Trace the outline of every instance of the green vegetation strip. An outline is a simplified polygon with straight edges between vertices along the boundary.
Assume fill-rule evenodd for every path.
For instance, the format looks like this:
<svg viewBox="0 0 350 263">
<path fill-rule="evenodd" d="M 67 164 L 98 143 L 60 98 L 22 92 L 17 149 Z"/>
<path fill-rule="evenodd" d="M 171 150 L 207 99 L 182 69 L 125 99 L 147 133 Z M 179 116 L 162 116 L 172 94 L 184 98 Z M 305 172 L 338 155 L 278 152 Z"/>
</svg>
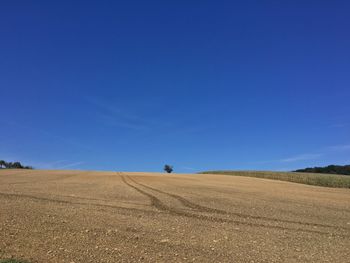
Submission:
<svg viewBox="0 0 350 263">
<path fill-rule="evenodd" d="M 258 178 L 278 180 L 304 184 L 311 185 L 328 187 L 341 188 L 350 188 L 350 176 L 345 175 L 325 174 L 307 173 L 285 172 L 251 171 L 206 171 L 204 172 L 200 172 L 200 174 L 216 174 L 238 176 L 254 177 Z"/>
</svg>

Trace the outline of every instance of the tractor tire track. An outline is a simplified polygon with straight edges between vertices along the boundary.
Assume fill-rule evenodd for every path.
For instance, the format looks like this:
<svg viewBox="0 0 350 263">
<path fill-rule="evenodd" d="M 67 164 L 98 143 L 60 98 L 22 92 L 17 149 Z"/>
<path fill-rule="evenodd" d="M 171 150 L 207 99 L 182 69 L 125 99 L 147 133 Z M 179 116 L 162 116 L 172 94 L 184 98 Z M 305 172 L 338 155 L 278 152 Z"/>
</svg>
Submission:
<svg viewBox="0 0 350 263">
<path fill-rule="evenodd" d="M 323 235 L 332 235 L 332 233 L 316 230 L 297 228 L 287 227 L 275 225 L 264 225 L 266 224 L 248 222 L 225 218 L 215 217 L 206 215 L 190 213 L 186 211 L 170 207 L 161 202 L 161 200 L 155 196 L 151 194 L 128 182 L 126 179 L 127 177 L 130 181 L 135 182 L 129 176 L 125 176 L 119 173 L 124 183 L 136 191 L 150 199 L 152 206 L 161 211 L 167 212 L 169 214 L 191 218 L 202 220 L 209 221 L 216 223 L 229 223 L 239 225 L 243 225 L 253 227 L 262 227 L 270 229 L 275 229 L 285 231 L 291 231 L 311 233 Z M 336 234 L 339 236 L 349 237 L 346 235 Z"/>
<path fill-rule="evenodd" d="M 59 177 L 51 178 L 43 178 L 37 179 L 36 177 L 36 180 L 26 181 L 12 182 L 6 184 L 8 185 L 14 185 L 33 184 L 41 182 L 53 182 L 63 180 L 76 176 L 75 174 L 69 174 L 67 175 L 60 175 Z M 22 173 L 22 175 L 24 174 L 33 175 L 35 176 L 34 172 L 28 172 L 26 173 Z M 15 173 L 14 175 L 16 175 Z"/>
<path fill-rule="evenodd" d="M 142 209 L 135 208 L 131 208 L 118 206 L 106 204 L 86 203 L 82 202 L 75 202 L 67 200 L 58 199 L 54 199 L 45 197 L 41 197 L 33 195 L 24 194 L 6 193 L 0 192 L 0 196 L 8 198 L 12 198 L 27 199 L 34 201 L 44 202 L 49 203 L 53 203 L 67 205 L 73 205 L 90 206 L 94 207 L 107 208 L 119 210 L 130 212 L 145 213 L 155 215 L 154 211 Z M 69 198 L 73 198 L 75 197 L 71 197 Z"/>
<path fill-rule="evenodd" d="M 343 229 L 348 230 L 348 228 L 340 227 L 332 225 L 313 223 L 281 219 L 266 217 L 250 215 L 232 212 L 229 212 L 222 210 L 208 207 L 193 203 L 186 199 L 180 196 L 160 190 L 140 183 L 129 177 L 128 177 L 131 181 L 138 185 L 162 194 L 167 195 L 177 200 L 181 203 L 186 207 L 202 212 L 215 213 L 225 215 L 233 215 L 241 218 L 248 219 L 255 219 L 259 220 L 270 221 L 280 223 L 287 223 L 296 224 L 315 227 L 320 227 L 338 229 Z"/>
<path fill-rule="evenodd" d="M 127 182 L 124 176 L 122 175 L 121 174 L 122 181 L 128 186 L 132 188 L 143 195 L 150 199 L 151 203 L 152 206 L 161 211 L 172 212 L 176 212 L 171 210 L 171 208 L 167 206 L 163 203 L 156 197 L 146 192 L 131 184 Z"/>
</svg>

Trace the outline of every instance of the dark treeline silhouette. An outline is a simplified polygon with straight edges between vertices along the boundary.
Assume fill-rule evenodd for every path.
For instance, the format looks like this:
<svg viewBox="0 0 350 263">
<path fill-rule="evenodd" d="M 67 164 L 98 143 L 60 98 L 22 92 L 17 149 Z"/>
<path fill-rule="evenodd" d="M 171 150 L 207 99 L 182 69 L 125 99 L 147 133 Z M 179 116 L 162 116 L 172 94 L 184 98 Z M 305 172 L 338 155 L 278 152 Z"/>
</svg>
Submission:
<svg viewBox="0 0 350 263">
<path fill-rule="evenodd" d="M 7 162 L 3 160 L 0 160 L 0 169 L 4 168 L 9 169 L 33 169 L 33 167 L 31 166 L 24 166 L 19 162 Z"/>
<path fill-rule="evenodd" d="M 322 167 L 317 167 L 301 169 L 296 170 L 293 172 L 299 172 L 316 173 L 320 173 L 335 174 L 350 175 L 350 165 L 343 165 L 345 166 L 337 165 L 328 165 L 330 166 Z"/>
</svg>

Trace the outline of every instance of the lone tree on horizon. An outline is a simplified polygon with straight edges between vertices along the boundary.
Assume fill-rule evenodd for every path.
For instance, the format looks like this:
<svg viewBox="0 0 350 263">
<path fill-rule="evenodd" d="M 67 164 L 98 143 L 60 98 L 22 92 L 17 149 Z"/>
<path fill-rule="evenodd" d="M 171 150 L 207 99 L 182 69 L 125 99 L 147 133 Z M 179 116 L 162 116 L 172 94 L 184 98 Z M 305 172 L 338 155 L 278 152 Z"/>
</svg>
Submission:
<svg viewBox="0 0 350 263">
<path fill-rule="evenodd" d="M 166 173 L 171 173 L 173 170 L 173 166 L 166 164 L 164 167 L 164 171 L 168 172 Z"/>
</svg>

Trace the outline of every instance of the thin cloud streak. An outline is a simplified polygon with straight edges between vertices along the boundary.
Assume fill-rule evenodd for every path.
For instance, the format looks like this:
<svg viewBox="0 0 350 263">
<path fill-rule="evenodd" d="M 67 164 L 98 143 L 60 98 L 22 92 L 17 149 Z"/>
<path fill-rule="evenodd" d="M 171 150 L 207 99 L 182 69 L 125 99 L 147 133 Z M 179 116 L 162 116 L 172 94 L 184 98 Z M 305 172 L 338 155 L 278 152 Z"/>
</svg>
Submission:
<svg viewBox="0 0 350 263">
<path fill-rule="evenodd" d="M 288 163 L 307 160 L 312 160 L 317 159 L 325 154 L 318 153 L 314 154 L 304 153 L 305 154 L 301 154 L 285 158 L 265 161 L 254 162 L 254 164 L 263 164 L 282 163 Z"/>
<path fill-rule="evenodd" d="M 158 126 L 158 123 L 149 120 L 145 120 L 144 118 L 137 116 L 133 114 L 127 113 L 105 102 L 103 102 L 95 98 L 86 98 L 87 102 L 95 107 L 99 108 L 101 112 L 97 114 L 97 118 L 98 117 L 107 124 L 121 127 L 126 128 L 140 130 L 149 130 L 154 127 Z"/>
<path fill-rule="evenodd" d="M 62 164 L 66 162 L 68 162 L 68 160 L 56 160 L 58 161 L 54 161 L 49 163 L 40 163 L 36 166 L 38 167 L 48 169 L 56 169 L 57 167 L 57 165 Z"/>
<path fill-rule="evenodd" d="M 86 162 L 82 162 L 82 161 L 80 162 L 76 162 L 67 164 L 56 168 L 57 169 L 64 169 L 66 168 L 78 166 L 85 163 Z"/>
<path fill-rule="evenodd" d="M 129 129 L 131 130 L 148 132 L 151 131 L 162 131 L 161 135 L 171 135 L 197 132 L 204 129 L 183 124 L 176 124 L 167 120 L 162 120 L 162 121 L 151 119 L 126 112 L 105 101 L 92 97 L 86 97 L 84 100 L 95 108 L 95 113 L 94 113 L 98 120 L 102 122 L 106 125 Z"/>
<path fill-rule="evenodd" d="M 87 146 L 76 142 L 69 139 L 63 138 L 65 137 L 58 136 L 48 131 L 43 129 L 30 127 L 22 124 L 17 123 L 17 122 L 12 121 L 8 123 L 10 124 L 24 129 L 25 129 L 34 131 L 41 134 L 56 140 L 59 141 L 63 142 L 72 146 L 73 146 L 87 150 L 91 150 L 91 148 Z"/>
<path fill-rule="evenodd" d="M 316 159 L 322 156 L 324 154 L 301 154 L 299 155 L 293 156 L 288 158 L 280 159 L 279 162 L 293 162 L 307 160 L 311 160 Z"/>
<path fill-rule="evenodd" d="M 63 163 L 69 161 L 67 160 L 60 160 L 52 162 L 46 165 L 50 166 L 55 166 L 55 165 Z"/>
<path fill-rule="evenodd" d="M 187 170 L 194 171 L 199 170 L 191 167 L 189 167 L 183 166 L 180 168 Z"/>
<path fill-rule="evenodd" d="M 334 124 L 329 127 L 333 128 L 343 128 L 349 126 L 349 123 L 337 123 L 339 124 Z"/>
<path fill-rule="evenodd" d="M 294 156 L 292 156 L 287 158 L 272 160 L 267 161 L 253 162 L 256 164 L 261 164 L 282 163 L 288 163 L 301 161 L 310 160 L 314 160 L 326 155 L 330 155 L 333 153 L 337 152 L 341 152 L 350 150 L 350 144 L 345 144 L 341 145 L 337 145 L 326 147 L 321 150 L 321 153 L 305 153 Z"/>
<path fill-rule="evenodd" d="M 350 150 L 350 144 L 347 144 L 343 145 L 337 145 L 328 147 L 329 150 L 336 151 L 341 151 Z"/>
<path fill-rule="evenodd" d="M 45 169 L 50 170 L 63 169 L 65 168 L 77 166 L 81 164 L 83 164 L 86 162 L 71 162 L 68 160 L 56 160 L 58 161 L 48 162 L 44 162 L 28 161 L 25 163 L 30 163 L 36 169 Z"/>
<path fill-rule="evenodd" d="M 103 114 L 98 114 L 98 117 L 105 123 L 109 125 L 118 127 L 131 129 L 138 130 L 144 130 L 142 131 L 149 130 L 149 129 L 147 126 L 129 122 L 125 121 L 118 120 L 118 119 L 112 116 Z"/>
</svg>

